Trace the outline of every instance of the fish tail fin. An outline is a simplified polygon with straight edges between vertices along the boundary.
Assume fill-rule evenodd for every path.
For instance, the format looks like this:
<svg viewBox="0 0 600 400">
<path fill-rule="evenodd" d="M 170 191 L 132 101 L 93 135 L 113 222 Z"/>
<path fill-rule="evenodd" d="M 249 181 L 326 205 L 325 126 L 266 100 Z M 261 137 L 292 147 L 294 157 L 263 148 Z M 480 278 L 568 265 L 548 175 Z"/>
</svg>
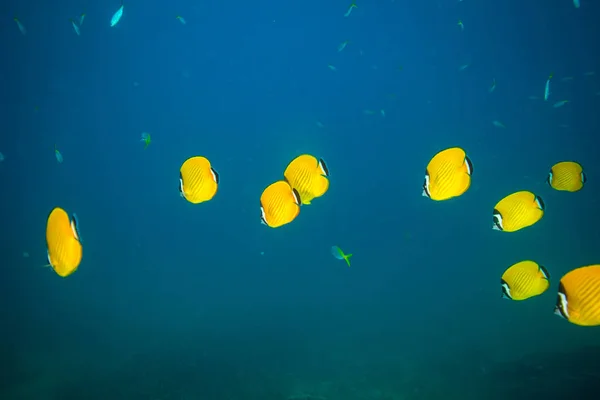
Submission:
<svg viewBox="0 0 600 400">
<path fill-rule="evenodd" d="M 348 254 L 343 256 L 345 260 L 349 267 L 351 266 L 350 259 L 353 255 L 354 254 Z"/>
</svg>

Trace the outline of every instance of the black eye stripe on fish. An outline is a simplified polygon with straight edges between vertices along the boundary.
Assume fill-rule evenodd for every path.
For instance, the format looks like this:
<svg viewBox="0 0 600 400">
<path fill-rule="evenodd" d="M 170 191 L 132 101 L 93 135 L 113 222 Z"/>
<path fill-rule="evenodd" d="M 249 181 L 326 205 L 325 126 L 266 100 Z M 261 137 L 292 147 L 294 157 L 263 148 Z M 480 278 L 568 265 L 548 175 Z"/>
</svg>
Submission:
<svg viewBox="0 0 600 400">
<path fill-rule="evenodd" d="M 467 156 L 465 156 L 465 161 L 467 168 L 467 174 L 471 176 L 473 172 L 473 165 L 469 157 Z"/>
<path fill-rule="evenodd" d="M 220 176 L 217 171 L 213 168 L 211 166 L 211 170 L 213 177 L 213 178 L 218 185 L 220 182 Z"/>
<path fill-rule="evenodd" d="M 324 158 L 320 158 L 319 163 L 320 166 L 324 173 L 324 176 L 329 177 L 330 174 L 329 169 L 327 165 L 323 159 Z"/>
<path fill-rule="evenodd" d="M 502 221 L 502 217 L 498 210 L 494 209 L 493 214 L 493 226 L 494 226 L 499 230 L 503 230 Z"/>
<path fill-rule="evenodd" d="M 296 204 L 301 205 L 302 205 L 301 197 L 297 190 L 294 187 L 292 190 L 295 198 Z"/>
<path fill-rule="evenodd" d="M 545 204 L 543 200 L 540 196 L 535 196 L 535 201 L 538 205 L 540 210 L 545 211 Z"/>
<path fill-rule="evenodd" d="M 430 197 L 429 188 L 430 177 L 428 172 L 426 169 L 425 176 L 423 186 L 424 195 L 427 197 Z"/>
<path fill-rule="evenodd" d="M 505 297 L 509 299 L 512 299 L 510 293 L 510 287 L 506 281 L 503 280 L 505 279 L 501 279 L 501 283 L 502 297 Z"/>
<path fill-rule="evenodd" d="M 555 309 L 555 313 L 563 318 L 567 319 L 569 318 L 568 311 L 568 301 L 563 284 L 559 282 L 559 287 Z"/>
</svg>

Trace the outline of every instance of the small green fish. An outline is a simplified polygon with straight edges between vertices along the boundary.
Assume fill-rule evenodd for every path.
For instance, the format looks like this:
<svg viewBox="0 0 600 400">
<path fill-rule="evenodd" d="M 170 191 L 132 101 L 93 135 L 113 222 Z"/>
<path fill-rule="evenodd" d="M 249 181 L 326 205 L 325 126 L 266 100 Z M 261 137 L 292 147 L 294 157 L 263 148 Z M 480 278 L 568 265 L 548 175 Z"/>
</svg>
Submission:
<svg viewBox="0 0 600 400">
<path fill-rule="evenodd" d="M 175 16 L 177 17 L 175 18 L 181 22 L 181 24 L 186 25 L 186 23 L 185 19 L 181 16 L 177 15 L 179 16 Z"/>
<path fill-rule="evenodd" d="M 339 260 L 345 260 L 349 268 L 351 266 L 349 258 L 354 254 L 346 254 L 337 246 L 332 246 L 331 248 L 331 252 L 334 257 Z"/>
<path fill-rule="evenodd" d="M 343 42 L 338 46 L 338 52 L 340 52 L 344 50 L 349 43 L 349 40 L 347 40 Z"/>
<path fill-rule="evenodd" d="M 110 26 L 112 27 L 116 26 L 122 17 L 123 16 L 124 8 L 123 0 L 121 0 L 121 4 L 117 11 L 114 13 L 112 17 L 110 22 Z"/>
<path fill-rule="evenodd" d="M 18 27 L 18 28 L 23 35 L 25 35 L 27 34 L 27 30 L 17 17 L 14 17 L 13 19 L 16 23 Z"/>
<path fill-rule="evenodd" d="M 544 101 L 547 101 L 551 93 L 550 87 L 551 79 L 553 78 L 553 74 L 550 74 L 545 84 L 544 97 Z"/>
<path fill-rule="evenodd" d="M 489 89 L 489 93 L 491 93 L 495 91 L 496 85 L 496 81 L 494 77 L 493 80 L 491 87 Z"/>
<path fill-rule="evenodd" d="M 143 132 L 141 135 L 141 141 L 145 143 L 144 149 L 145 149 L 150 145 L 151 141 L 151 136 L 149 133 Z"/>
<path fill-rule="evenodd" d="M 63 157 L 59 150 L 57 148 L 56 143 L 54 146 L 54 150 L 55 156 L 57 160 L 58 164 L 63 163 Z"/>
<path fill-rule="evenodd" d="M 330 64 L 329 63 L 327 67 L 330 69 L 330 70 L 335 72 L 336 70 L 337 72 L 337 68 L 334 66 Z"/>
<path fill-rule="evenodd" d="M 495 121 L 492 121 L 492 124 L 497 127 L 500 128 L 506 128 L 506 126 L 501 122 L 497 120 L 493 120 Z"/>
<path fill-rule="evenodd" d="M 464 31 L 464 25 L 462 21 L 463 20 L 458 20 L 458 21 L 457 25 L 459 26 L 461 31 Z"/>
<path fill-rule="evenodd" d="M 561 100 L 563 101 L 559 101 L 553 104 L 553 108 L 559 108 L 563 106 L 569 102 L 568 100 Z"/>
<path fill-rule="evenodd" d="M 349 17 L 352 12 L 353 9 L 358 7 L 357 6 L 353 1 L 352 3 L 344 15 L 344 17 Z"/>
<path fill-rule="evenodd" d="M 71 19 L 68 21 L 70 21 L 75 32 L 79 37 L 80 35 L 80 28 L 75 21 L 76 20 Z"/>
</svg>

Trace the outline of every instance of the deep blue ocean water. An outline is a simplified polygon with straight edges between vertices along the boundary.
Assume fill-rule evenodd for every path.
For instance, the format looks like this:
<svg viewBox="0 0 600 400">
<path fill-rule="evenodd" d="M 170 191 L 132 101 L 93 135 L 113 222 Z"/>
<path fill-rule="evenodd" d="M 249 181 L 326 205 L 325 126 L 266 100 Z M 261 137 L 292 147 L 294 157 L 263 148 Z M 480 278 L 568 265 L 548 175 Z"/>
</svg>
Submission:
<svg viewBox="0 0 600 400">
<path fill-rule="evenodd" d="M 0 3 L 1 62 L 0 195 L 2 220 L 0 299 L 1 399 L 340 400 L 476 399 L 514 398 L 553 398 L 542 389 L 581 399 L 597 399 L 598 386 L 589 389 L 589 377 L 600 383 L 599 349 L 600 329 L 575 326 L 553 315 L 559 278 L 576 267 L 599 263 L 600 129 L 600 4 L 585 0 L 577 10 L 570 0 L 498 1 L 357 1 L 357 8 L 344 18 L 351 1 L 125 1 L 123 19 L 109 27 L 120 0 L 47 2 L 24 0 Z M 303 153 L 325 158 L 331 172 L 329 192 L 306 207 L 292 223 L 276 230 L 260 224 L 259 198 L 265 186 L 281 178 L 288 162 Z M 425 167 L 436 152 L 455 145 L 464 148 L 474 164 L 471 188 L 461 197 L 436 203 L 421 196 Z M 84 252 L 80 268 L 65 280 L 46 267 L 45 218 L 57 206 L 78 214 Z M 490 229 L 495 202 L 516 190 L 531 190 L 545 199 L 546 214 L 538 224 L 513 234 Z M 501 300 L 499 278 L 509 265 L 531 258 L 546 266 L 552 277 L 549 292 L 523 302 Z M 178 196 L 179 167 L 194 154 L 206 156 L 220 175 L 219 191 L 213 200 L 194 206 Z M 583 164 L 589 181 L 577 194 L 553 191 L 545 182 L 550 166 L 566 159 Z M 351 269 L 330 254 L 333 244 L 353 254 Z M 68 19 L 87 13 L 78 37 Z M 551 98 L 543 102 L 544 83 L 553 74 Z M 152 143 L 144 150 L 141 132 L 151 133 Z M 65 159 L 56 163 L 55 144 Z M 569 100 L 562 108 L 551 107 L 559 100 Z M 20 33 L 15 15 L 28 32 Z"/>
</svg>

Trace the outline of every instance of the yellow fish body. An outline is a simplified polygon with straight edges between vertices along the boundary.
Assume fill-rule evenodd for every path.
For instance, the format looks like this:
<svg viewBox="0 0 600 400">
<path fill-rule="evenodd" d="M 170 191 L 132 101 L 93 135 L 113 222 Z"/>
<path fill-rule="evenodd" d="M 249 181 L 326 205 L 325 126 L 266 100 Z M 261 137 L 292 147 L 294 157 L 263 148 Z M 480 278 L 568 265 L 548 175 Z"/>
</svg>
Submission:
<svg viewBox="0 0 600 400">
<path fill-rule="evenodd" d="M 427 165 L 422 195 L 436 201 L 441 201 L 450 199 L 462 195 L 469 189 L 471 182 L 471 175 L 473 171 L 473 166 L 470 160 L 462 148 L 455 147 L 444 150 L 436 154 Z"/>
<path fill-rule="evenodd" d="M 260 199 L 261 215 L 261 222 L 272 228 L 276 228 L 290 223 L 300 214 L 301 199 L 300 195 L 296 189 L 292 188 L 288 182 L 284 181 L 277 181 L 266 188 L 263 192 Z"/>
<path fill-rule="evenodd" d="M 329 170 L 324 160 L 315 158 L 314 156 L 305 154 L 297 157 L 289 163 L 284 172 L 285 179 L 300 195 L 302 205 L 310 204 L 313 199 L 323 196 L 327 191 L 329 187 Z"/>
<path fill-rule="evenodd" d="M 219 182 L 219 175 L 212 167 L 210 162 L 207 158 L 200 156 L 195 156 L 186 160 L 182 165 L 180 169 L 180 181 L 179 190 L 181 196 L 191 203 L 196 204 L 211 200 L 215 195 L 217 191 Z"/>
<path fill-rule="evenodd" d="M 508 232 L 514 232 L 534 224 L 540 220 L 543 216 L 545 207 L 543 200 L 538 196 L 531 192 L 527 191 L 520 191 L 509 195 L 498 202 L 494 208 L 493 213 L 493 229 Z"/>
<path fill-rule="evenodd" d="M 586 176 L 581 165 L 579 163 L 570 161 L 560 162 L 554 165 L 549 172 L 547 181 L 553 189 L 561 191 L 575 192 L 582 189 L 586 181 Z"/>
<path fill-rule="evenodd" d="M 505 298 L 518 301 L 527 299 L 531 297 L 537 296 L 545 292 L 549 287 L 549 281 L 550 277 L 548 271 L 542 266 L 532 261 L 521 261 L 508 268 L 503 274 L 501 280 L 502 296 Z"/>
<path fill-rule="evenodd" d="M 66 211 L 61 208 L 57 207 L 52 210 L 47 219 L 46 233 L 47 253 L 49 264 L 58 275 L 62 277 L 66 277 L 76 271 L 82 259 L 82 249 L 76 224 L 76 219 L 70 219 Z"/>
<path fill-rule="evenodd" d="M 555 310 L 555 314 L 563 318 L 576 325 L 585 326 L 600 326 L 600 265 L 590 265 L 592 266 L 581 267 L 569 272 L 561 278 L 560 282 Z"/>
</svg>

